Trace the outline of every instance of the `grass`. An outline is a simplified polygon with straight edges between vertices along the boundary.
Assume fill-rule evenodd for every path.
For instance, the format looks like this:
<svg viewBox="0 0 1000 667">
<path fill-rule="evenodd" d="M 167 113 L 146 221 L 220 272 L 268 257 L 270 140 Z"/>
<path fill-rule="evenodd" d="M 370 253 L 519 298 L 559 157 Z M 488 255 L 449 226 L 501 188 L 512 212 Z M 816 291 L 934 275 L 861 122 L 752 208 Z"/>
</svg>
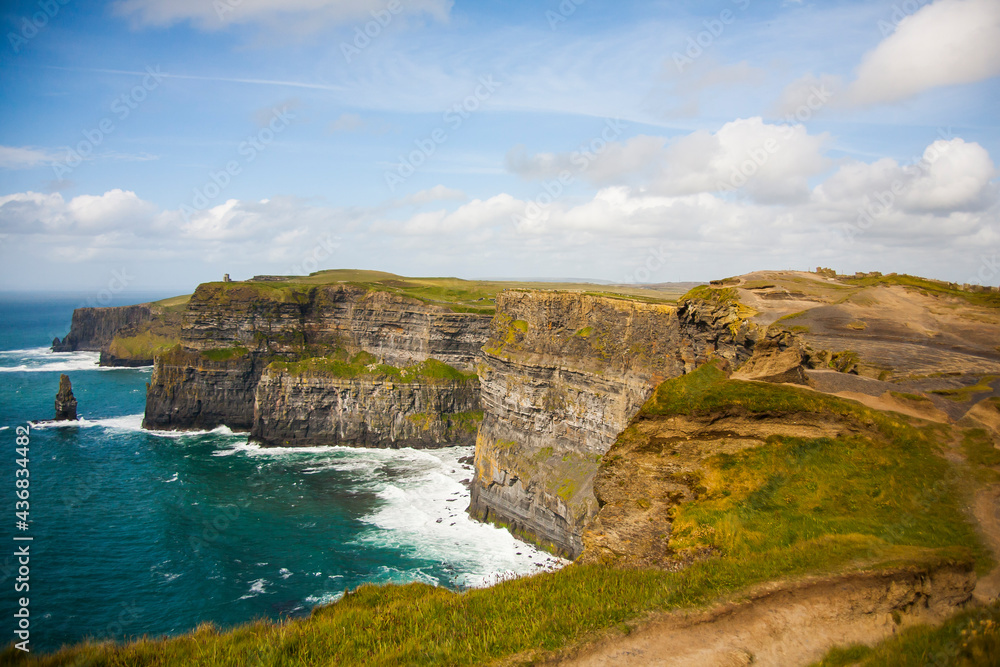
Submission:
<svg viewBox="0 0 1000 667">
<path fill-rule="evenodd" d="M 890 391 L 890 395 L 895 398 L 908 401 L 927 403 L 931 403 L 930 399 L 923 395 L 903 392 Z"/>
<path fill-rule="evenodd" d="M 926 295 L 951 297 L 963 300 L 972 305 L 996 308 L 1000 308 L 1000 293 L 994 292 L 970 292 L 952 287 L 950 283 L 902 274 L 898 275 L 860 278 L 846 277 L 840 278 L 841 282 L 852 285 L 865 287 L 883 285 L 897 285 L 917 290 Z"/>
<path fill-rule="evenodd" d="M 735 288 L 727 287 L 719 288 L 706 285 L 701 285 L 693 288 L 681 297 L 678 303 L 682 303 L 687 301 L 696 299 L 706 301 L 720 305 L 739 305 L 739 299 L 738 293 Z"/>
<path fill-rule="evenodd" d="M 448 277 L 405 277 L 385 272 L 357 270 L 330 270 L 317 272 L 308 276 L 288 276 L 279 281 L 207 283 L 199 287 L 199 297 L 208 296 L 215 300 L 249 300 L 256 291 L 262 298 L 282 302 L 302 302 L 316 286 L 347 284 L 371 291 L 387 292 L 416 299 L 425 303 L 445 306 L 453 312 L 489 315 L 495 314 L 495 300 L 498 293 L 505 289 L 567 290 L 590 293 L 596 285 L 589 283 L 562 283 L 554 282 L 465 280 Z M 681 294 L 677 289 L 655 289 L 642 287 L 601 285 L 600 295 L 650 302 L 669 302 Z"/>
<path fill-rule="evenodd" d="M 329 356 L 308 358 L 298 361 L 275 361 L 270 364 L 269 369 L 280 371 L 295 375 L 320 375 L 346 379 L 361 378 L 374 378 L 398 382 L 423 382 L 434 383 L 475 381 L 478 376 L 474 373 L 465 373 L 449 365 L 434 359 L 428 359 L 418 364 L 402 368 L 380 363 L 374 355 L 363 351 L 350 356 L 344 349 L 338 349 Z"/>
<path fill-rule="evenodd" d="M 965 402 L 971 400 L 974 393 L 988 392 L 992 391 L 990 383 L 997 379 L 996 376 L 982 376 L 975 385 L 947 389 L 933 390 L 930 393 L 944 397 L 957 402 Z"/>
<path fill-rule="evenodd" d="M 963 514 L 964 502 L 954 473 L 939 453 L 942 434 L 939 427 L 913 427 L 900 415 L 872 410 L 855 402 L 785 386 L 733 381 L 711 363 L 691 374 L 660 385 L 640 413 L 647 416 L 700 415 L 715 419 L 727 414 L 763 415 L 795 421 L 816 414 L 844 422 L 845 430 L 857 433 L 848 437 L 807 439 L 770 435 L 766 446 L 710 457 L 702 481 L 706 494 L 696 502 L 679 505 L 675 516 L 671 546 L 681 552 L 710 550 L 740 559 L 752 559 L 764 552 L 780 559 L 783 551 L 833 537 L 869 540 L 874 554 L 891 545 L 937 549 L 958 546 L 974 554 L 982 571 L 993 562 Z"/>
<path fill-rule="evenodd" d="M 1000 471 L 996 468 L 1000 467 L 1000 450 L 995 447 L 992 438 L 985 429 L 975 428 L 964 431 L 962 439 L 962 449 L 967 461 L 974 466 L 980 479 L 985 482 L 1000 482 Z"/>
<path fill-rule="evenodd" d="M 152 360 L 154 356 L 160 354 L 180 343 L 178 337 L 160 335 L 149 331 L 145 331 L 134 336 L 128 337 L 115 336 L 107 349 L 114 356 L 123 359 L 147 359 Z"/>
<path fill-rule="evenodd" d="M 153 302 L 153 305 L 167 311 L 181 311 L 185 310 L 190 300 L 191 295 L 182 295 Z"/>
<path fill-rule="evenodd" d="M 854 402 L 789 387 L 729 380 L 711 363 L 693 373 L 661 384 L 643 408 L 643 420 L 679 415 L 753 413 L 785 418 L 810 413 L 843 418 L 853 435 L 841 438 L 770 437 L 764 446 L 710 459 L 703 481 L 705 494 L 677 508 L 674 523 L 678 548 L 711 548 L 717 556 L 676 572 L 617 569 L 602 565 L 571 565 L 558 572 L 500 583 L 492 588 L 455 592 L 422 584 L 360 587 L 332 605 L 315 610 L 310 618 L 276 623 L 261 621 L 222 632 L 208 625 L 174 639 L 141 639 L 128 645 L 83 644 L 49 656 L 16 656 L 10 648 L 0 662 L 14 664 L 171 665 L 206 664 L 310 665 L 314 664 L 371 665 L 429 664 L 474 665 L 501 659 L 528 661 L 609 628 L 629 627 L 649 612 L 703 605 L 763 582 L 815 573 L 897 565 L 973 561 L 981 572 L 992 564 L 962 510 L 964 500 L 947 463 L 937 454 L 945 426 L 915 428 L 899 415 L 874 411 Z M 985 639 L 982 650 L 994 650 Z"/>
<path fill-rule="evenodd" d="M 844 667 L 856 665 L 863 667 L 923 667 L 927 665 L 948 665 L 956 667 L 990 667 L 997 664 L 997 658 L 1000 654 L 1000 602 L 995 602 L 987 607 L 969 610 L 956 615 L 940 627 L 916 626 L 904 629 L 894 636 L 872 647 L 856 645 L 834 649 L 812 667 Z"/>
</svg>

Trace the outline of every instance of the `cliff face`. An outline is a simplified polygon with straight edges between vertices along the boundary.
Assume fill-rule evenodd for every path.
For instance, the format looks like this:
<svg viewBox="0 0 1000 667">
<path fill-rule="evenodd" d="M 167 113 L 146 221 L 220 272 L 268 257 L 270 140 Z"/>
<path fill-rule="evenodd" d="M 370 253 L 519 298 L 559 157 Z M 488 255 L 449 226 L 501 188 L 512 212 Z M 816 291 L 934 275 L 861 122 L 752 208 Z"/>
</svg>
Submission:
<svg viewBox="0 0 1000 667">
<path fill-rule="evenodd" d="M 254 410 L 254 392 L 266 362 L 257 355 L 247 354 L 228 359 L 212 359 L 197 352 L 174 349 L 167 353 L 157 356 L 150 381 L 147 385 L 146 405 L 143 428 L 161 430 L 211 429 L 224 424 L 235 430 L 249 430 L 253 424 Z"/>
<path fill-rule="evenodd" d="M 342 347 L 352 350 L 365 350 L 396 366 L 403 366 L 432 357 L 455 367 L 471 370 L 487 332 L 490 316 L 453 312 L 448 307 L 425 303 L 416 299 L 348 284 L 293 288 L 282 284 L 202 284 L 191 298 L 182 328 L 182 343 L 186 348 L 198 350 L 238 347 L 273 355 L 300 356 L 304 353 Z"/>
<path fill-rule="evenodd" d="M 124 330 L 135 329 L 155 318 L 149 303 L 139 305 L 99 308 L 78 308 L 74 310 L 70 332 L 60 341 L 57 337 L 53 342 L 52 349 L 57 352 L 70 352 L 79 350 L 98 351 L 109 345 L 117 333 Z"/>
<path fill-rule="evenodd" d="M 335 352 L 370 353 L 376 362 L 404 367 L 434 358 L 457 368 L 471 369 L 490 319 L 487 315 L 455 313 L 448 308 L 397 295 L 345 284 L 310 286 L 263 283 L 202 284 L 190 299 L 181 329 L 181 351 L 158 356 L 147 395 L 145 424 L 151 428 L 208 428 L 222 424 L 238 429 L 253 430 L 254 437 L 269 443 L 310 444 L 348 442 L 369 446 L 396 446 L 400 439 L 425 446 L 462 439 L 448 419 L 420 434 L 415 426 L 428 405 L 442 405 L 445 413 L 463 413 L 480 408 L 468 398 L 477 392 L 466 386 L 449 394 L 438 389 L 381 387 L 368 401 L 361 394 L 363 390 L 375 391 L 377 383 L 349 382 L 332 378 L 296 377 L 296 373 L 271 372 L 257 397 L 258 382 L 270 362 L 329 356 Z M 324 406 L 339 406 L 339 415 L 309 414 L 311 399 Z M 393 399 L 407 407 L 396 417 L 388 418 Z M 279 400 L 280 391 L 290 392 L 285 399 Z"/>
<path fill-rule="evenodd" d="M 476 477 L 473 482 L 470 512 L 478 518 L 510 526 L 515 532 L 573 557 L 582 550 L 582 528 L 598 510 L 592 480 L 602 457 L 660 380 L 681 375 L 713 354 L 741 360 L 748 356 L 748 349 L 737 341 L 728 324 L 739 334 L 743 323 L 736 315 L 724 326 L 714 320 L 729 318 L 733 313 L 685 311 L 682 319 L 674 306 L 572 293 L 509 290 L 501 293 L 479 369 L 485 413 L 476 448 Z"/>
<path fill-rule="evenodd" d="M 473 444 L 481 416 L 478 384 L 474 379 L 431 382 L 394 382 L 372 377 L 340 378 L 319 372 L 292 373 L 274 364 L 266 369 L 256 388 L 251 438 L 264 444 L 282 446 L 341 445 L 364 447 L 420 448 Z"/>
</svg>

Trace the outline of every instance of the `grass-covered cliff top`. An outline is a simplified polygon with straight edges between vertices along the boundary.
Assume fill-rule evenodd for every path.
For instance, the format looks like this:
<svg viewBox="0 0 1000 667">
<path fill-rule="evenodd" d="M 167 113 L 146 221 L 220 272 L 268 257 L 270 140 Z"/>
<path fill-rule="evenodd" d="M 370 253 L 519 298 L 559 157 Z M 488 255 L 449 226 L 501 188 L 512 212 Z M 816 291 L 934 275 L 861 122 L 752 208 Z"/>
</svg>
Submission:
<svg viewBox="0 0 1000 667">
<path fill-rule="evenodd" d="M 386 292 L 414 298 L 426 303 L 446 306 L 455 312 L 490 314 L 494 313 L 496 294 L 505 289 L 532 289 L 583 292 L 599 296 L 607 296 L 659 302 L 675 300 L 688 289 L 689 284 L 666 284 L 659 286 L 600 285 L 591 283 L 571 283 L 515 281 L 469 280 L 446 277 L 406 277 L 384 272 L 346 269 L 323 271 L 306 276 L 268 276 L 266 280 L 254 280 L 225 283 L 206 283 L 205 287 L 235 298 L 244 298 L 255 294 L 270 300 L 288 302 L 301 300 L 310 287 L 326 285 L 347 284 L 374 291 Z"/>
<path fill-rule="evenodd" d="M 284 372 L 293 375 L 334 377 L 343 379 L 368 378 L 405 383 L 473 382 L 477 380 L 476 373 L 465 373 L 449 365 L 435 359 L 429 359 L 408 367 L 398 367 L 381 363 L 373 354 L 362 351 L 350 356 L 344 349 L 339 349 L 329 356 L 309 358 L 292 362 L 277 361 L 270 364 L 268 370 Z"/>
<path fill-rule="evenodd" d="M 782 293 L 791 297 L 825 303 L 841 303 L 854 300 L 871 288 L 884 287 L 899 287 L 916 292 L 925 296 L 948 297 L 966 302 L 970 305 L 991 308 L 1000 308 L 1000 291 L 980 290 L 977 285 L 969 289 L 954 283 L 903 274 L 871 272 L 866 274 L 839 275 L 825 269 L 823 273 L 817 273 L 797 271 L 760 271 L 713 281 L 710 285 L 697 286 L 683 296 L 681 300 L 699 298 L 730 303 L 739 300 L 739 291 Z"/>
<path fill-rule="evenodd" d="M 571 565 L 558 572 L 500 583 L 494 587 L 458 593 L 421 584 L 360 587 L 334 604 L 314 610 L 312 617 L 276 623 L 262 621 L 223 631 L 209 625 L 172 639 L 141 639 L 128 645 L 98 644 L 73 646 L 51 656 L 20 656 L 17 664 L 186 665 L 315 665 L 477 665 L 499 660 L 518 665 L 599 633 L 626 633 L 650 612 L 693 607 L 736 596 L 756 584 L 814 574 L 910 566 L 922 568 L 950 562 L 967 563 L 984 572 L 992 563 L 963 510 L 979 476 L 998 474 L 972 460 L 952 465 L 941 455 L 951 436 L 950 426 L 919 426 L 896 414 L 878 412 L 846 400 L 791 387 L 728 380 L 723 372 L 708 364 L 695 373 L 662 383 L 639 415 L 644 421 L 725 410 L 759 415 L 824 413 L 853 427 L 842 436 L 812 439 L 770 435 L 761 446 L 711 457 L 698 499 L 676 507 L 674 523 L 678 548 L 711 548 L 715 555 L 679 571 L 616 568 L 608 565 Z M 953 642 L 948 630 L 943 635 L 920 635 L 916 641 Z M 1 659 L 13 662 L 13 647 Z"/>
</svg>

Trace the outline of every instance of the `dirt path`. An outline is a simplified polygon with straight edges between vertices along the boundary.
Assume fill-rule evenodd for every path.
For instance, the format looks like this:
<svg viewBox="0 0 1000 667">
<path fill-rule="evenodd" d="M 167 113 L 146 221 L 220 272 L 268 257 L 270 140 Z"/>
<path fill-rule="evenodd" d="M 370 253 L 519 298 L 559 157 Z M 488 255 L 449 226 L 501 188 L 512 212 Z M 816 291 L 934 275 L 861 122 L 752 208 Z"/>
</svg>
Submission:
<svg viewBox="0 0 1000 667">
<path fill-rule="evenodd" d="M 974 500 L 973 511 L 988 545 L 992 549 L 995 559 L 1000 562 L 1000 485 L 993 485 L 980 490 L 976 495 Z M 1000 564 L 996 568 L 978 581 L 975 589 L 974 596 L 977 601 L 985 603 L 1000 597 Z"/>
<path fill-rule="evenodd" d="M 903 625 L 940 622 L 958 610 L 958 606 L 970 598 L 975 582 L 974 574 L 957 567 L 946 567 L 933 571 L 899 570 L 888 572 L 853 574 L 766 587 L 741 604 L 726 605 L 696 614 L 666 613 L 624 637 L 611 638 L 578 650 L 575 654 L 548 664 L 585 666 L 589 667 L 627 665 L 720 667 L 742 665 L 782 666 L 805 665 L 820 659 L 833 646 L 855 643 L 873 643 L 892 635 L 898 627 L 894 617 Z"/>
</svg>

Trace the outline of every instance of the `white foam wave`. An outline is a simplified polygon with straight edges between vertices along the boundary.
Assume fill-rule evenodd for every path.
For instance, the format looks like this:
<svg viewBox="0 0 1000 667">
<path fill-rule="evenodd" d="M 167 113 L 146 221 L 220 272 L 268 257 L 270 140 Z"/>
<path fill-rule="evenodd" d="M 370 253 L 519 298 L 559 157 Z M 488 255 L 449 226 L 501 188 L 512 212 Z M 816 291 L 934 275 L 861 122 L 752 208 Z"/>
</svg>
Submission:
<svg viewBox="0 0 1000 667">
<path fill-rule="evenodd" d="M 454 573 L 448 583 L 465 587 L 487 586 L 509 577 L 526 575 L 562 567 L 567 562 L 514 538 L 509 531 L 475 521 L 465 511 L 469 502 L 469 492 L 461 480 L 472 475 L 471 467 L 458 460 L 473 453 L 473 447 L 421 450 L 420 465 L 410 475 L 390 481 L 374 481 L 381 507 L 362 519 L 373 527 L 359 539 L 365 543 L 402 549 L 417 557 L 437 561 L 444 570 Z M 422 579 L 421 573 L 410 571 L 407 576 Z"/>
<path fill-rule="evenodd" d="M 171 483 L 177 481 L 179 477 L 179 475 L 176 471 L 171 478 L 166 480 L 162 480 L 166 483 Z"/>
<path fill-rule="evenodd" d="M 41 430 L 55 428 L 88 428 L 99 427 L 115 431 L 140 432 L 157 437 L 177 439 L 209 435 L 245 438 L 244 435 L 237 434 L 224 425 L 211 430 L 187 431 L 163 431 L 144 429 L 142 425 L 144 414 L 138 414 L 92 419 L 81 417 L 74 421 L 56 421 L 41 422 L 34 424 L 32 428 Z"/>
<path fill-rule="evenodd" d="M 210 430 L 184 430 L 172 431 L 148 429 L 139 428 L 139 430 L 150 435 L 157 437 L 177 439 L 204 436 L 209 435 L 238 437 L 242 439 L 246 438 L 245 434 L 236 433 L 228 427 L 223 425 Z"/>
<path fill-rule="evenodd" d="M 251 583 L 249 593 L 239 598 L 241 600 L 252 598 L 267 592 L 265 586 L 270 583 L 264 579 L 259 579 Z"/>
<path fill-rule="evenodd" d="M 305 598 L 305 602 L 315 606 L 319 606 L 328 605 L 338 601 L 343 597 L 343 592 L 331 593 L 333 594 L 328 593 L 317 596 L 309 596 Z"/>
<path fill-rule="evenodd" d="M 53 352 L 47 347 L 0 351 L 0 372 L 64 372 L 97 370 L 104 371 L 127 370 L 148 370 L 152 367 L 143 367 L 139 369 L 133 369 L 122 367 L 105 367 L 99 366 L 100 353 L 96 352 L 85 351 L 67 352 Z"/>
</svg>

